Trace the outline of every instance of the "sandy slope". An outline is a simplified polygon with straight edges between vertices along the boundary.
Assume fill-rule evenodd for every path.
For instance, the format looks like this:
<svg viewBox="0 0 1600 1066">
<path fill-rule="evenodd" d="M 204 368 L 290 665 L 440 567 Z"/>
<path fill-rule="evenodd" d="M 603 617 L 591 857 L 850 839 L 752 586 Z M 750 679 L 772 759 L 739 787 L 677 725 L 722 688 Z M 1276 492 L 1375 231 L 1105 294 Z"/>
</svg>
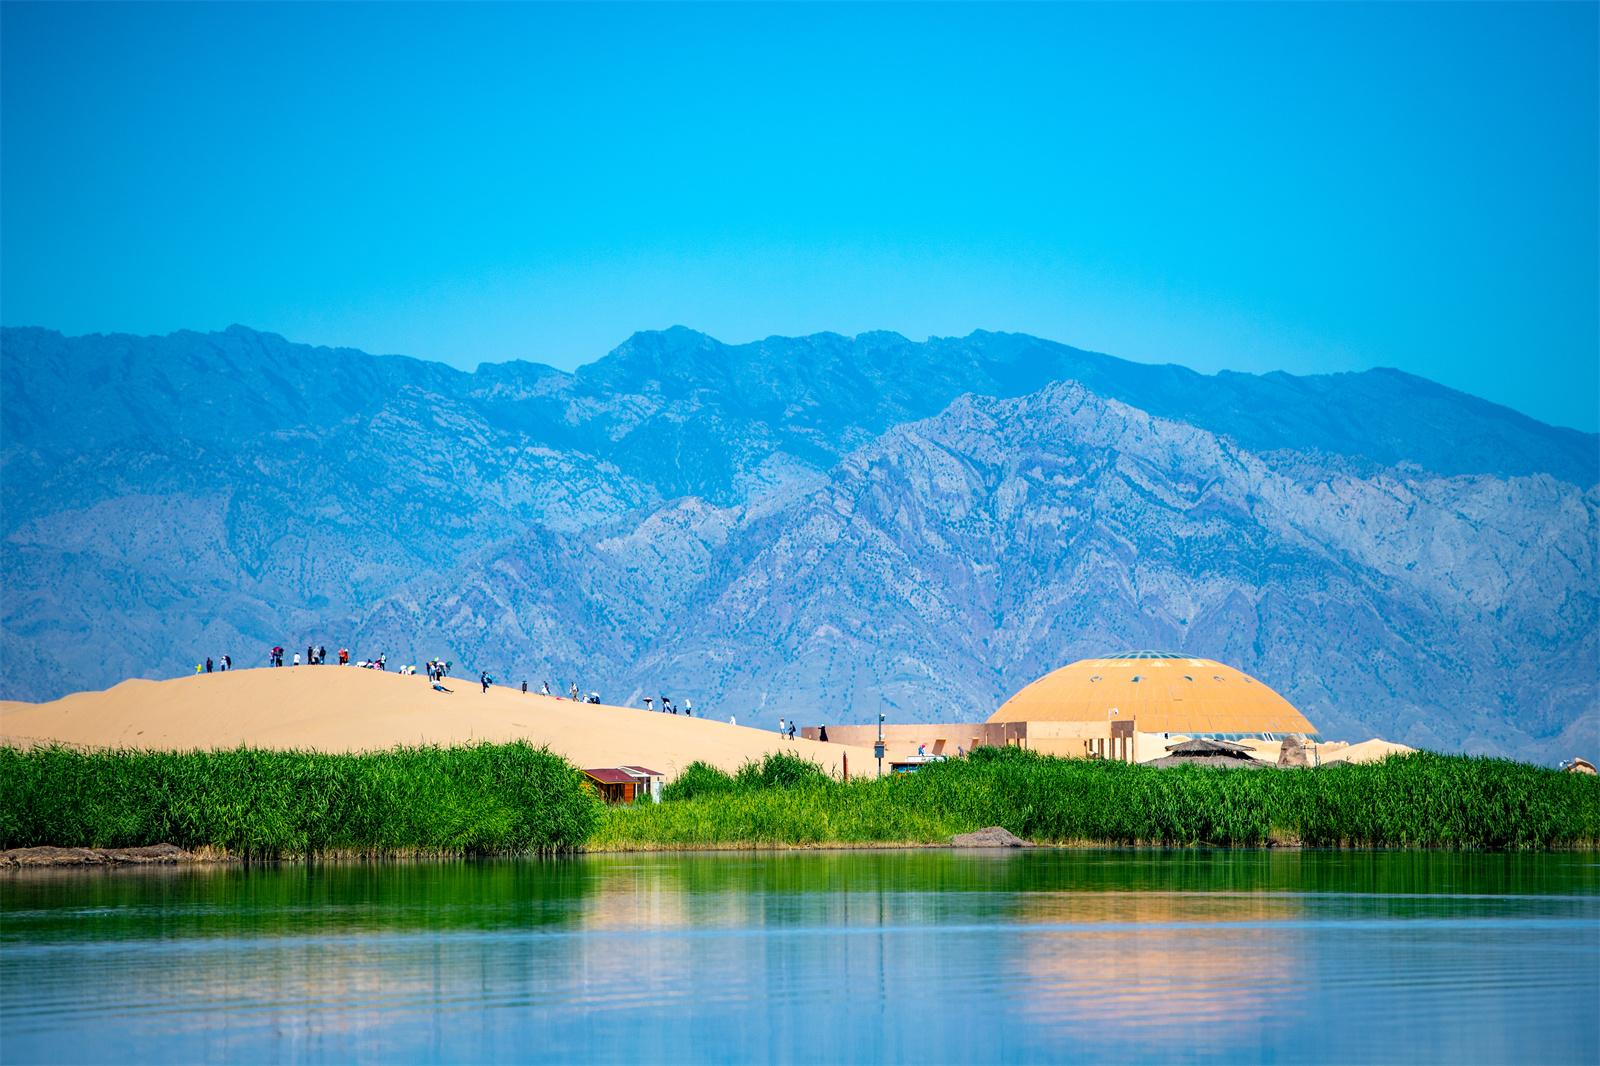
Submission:
<svg viewBox="0 0 1600 1066">
<path fill-rule="evenodd" d="M 1322 755 L 1322 762 L 1326 764 L 1334 762 L 1365 763 L 1378 761 L 1391 754 L 1401 754 L 1413 752 L 1417 749 L 1376 738 L 1353 745 L 1335 753 Z"/>
<path fill-rule="evenodd" d="M 868 770 L 871 750 L 780 737 L 774 732 L 714 721 L 611 706 L 578 704 L 493 685 L 485 695 L 471 678 L 446 678 L 449 694 L 434 691 L 425 678 L 349 667 L 303 667 L 239 670 L 160 681 L 128 680 L 106 691 L 78 693 L 47 704 L 0 702 L 0 741 L 20 745 L 55 740 L 80 745 L 172 749 L 255 747 L 312 749 L 333 752 L 382 749 L 397 745 L 450 744 L 523 738 L 563 754 L 581 767 L 641 764 L 672 776 L 697 758 L 730 770 L 773 750 L 794 750 L 837 774 L 846 752 L 853 774 Z"/>
</svg>

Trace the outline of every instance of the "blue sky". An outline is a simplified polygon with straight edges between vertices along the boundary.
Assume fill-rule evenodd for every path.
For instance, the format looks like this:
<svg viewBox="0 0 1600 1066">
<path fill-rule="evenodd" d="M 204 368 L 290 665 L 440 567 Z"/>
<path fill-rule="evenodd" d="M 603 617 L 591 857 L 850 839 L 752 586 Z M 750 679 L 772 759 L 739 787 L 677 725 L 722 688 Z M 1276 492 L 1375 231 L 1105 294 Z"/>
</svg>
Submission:
<svg viewBox="0 0 1600 1066">
<path fill-rule="evenodd" d="M 736 343 L 772 334 L 893 329 L 917 339 L 986 329 L 1028 332 L 1142 361 L 1304 373 L 1396 365 L 1562 425 L 1600 429 L 1600 131 L 1596 4 L 1120 6 L 120 5 L 10 3 L 0 11 L 0 321 L 77 333 L 221 328 L 235 321 L 300 340 L 435 358 L 461 366 L 520 357 L 571 367 L 597 358 L 633 331 L 681 323 Z"/>
</svg>

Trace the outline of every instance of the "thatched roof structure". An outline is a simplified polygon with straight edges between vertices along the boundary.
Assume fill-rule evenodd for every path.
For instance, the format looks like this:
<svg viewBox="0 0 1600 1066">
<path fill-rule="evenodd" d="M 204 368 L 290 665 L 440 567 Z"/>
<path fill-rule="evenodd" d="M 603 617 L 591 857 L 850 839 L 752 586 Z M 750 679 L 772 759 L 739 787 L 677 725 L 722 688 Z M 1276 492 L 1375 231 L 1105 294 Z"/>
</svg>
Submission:
<svg viewBox="0 0 1600 1066">
<path fill-rule="evenodd" d="M 1164 768 L 1186 765 L 1192 765 L 1215 768 L 1241 767 L 1246 768 L 1265 768 L 1268 764 L 1256 760 L 1248 754 L 1255 748 L 1233 742 L 1198 738 L 1167 746 L 1168 756 L 1147 762 L 1142 765 Z"/>
<path fill-rule="evenodd" d="M 1229 754 L 1244 754 L 1257 750 L 1252 747 L 1234 742 L 1197 738 L 1166 746 L 1167 751 L 1176 755 L 1211 756 Z"/>
</svg>

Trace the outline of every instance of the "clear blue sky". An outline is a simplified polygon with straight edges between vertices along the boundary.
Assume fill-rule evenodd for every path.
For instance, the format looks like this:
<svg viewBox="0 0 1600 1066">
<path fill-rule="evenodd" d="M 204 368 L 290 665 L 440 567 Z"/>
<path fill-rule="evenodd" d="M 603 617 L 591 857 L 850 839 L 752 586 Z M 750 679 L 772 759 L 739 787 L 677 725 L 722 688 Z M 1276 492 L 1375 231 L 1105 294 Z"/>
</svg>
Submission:
<svg viewBox="0 0 1600 1066">
<path fill-rule="evenodd" d="M 917 339 L 982 329 L 1023 331 L 1139 360 L 1213 369 L 1323 371 L 1395 365 L 1564 425 L 1600 429 L 1600 140 L 1597 5 L 1493 5 L 562 6 L 5 4 L 0 14 L 0 321 L 77 333 L 221 328 L 235 321 L 300 340 L 429 357 L 464 366 L 516 357 L 571 367 L 597 358 L 633 331 L 682 323 L 735 343 L 772 334 L 893 329 Z"/>
</svg>

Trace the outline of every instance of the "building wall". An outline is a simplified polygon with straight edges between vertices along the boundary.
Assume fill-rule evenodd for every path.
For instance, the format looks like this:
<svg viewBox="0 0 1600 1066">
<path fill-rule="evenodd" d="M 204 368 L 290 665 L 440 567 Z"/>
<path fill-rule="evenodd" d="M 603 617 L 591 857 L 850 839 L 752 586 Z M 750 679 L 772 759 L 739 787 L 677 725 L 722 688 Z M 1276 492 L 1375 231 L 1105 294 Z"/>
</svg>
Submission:
<svg viewBox="0 0 1600 1066">
<path fill-rule="evenodd" d="M 1016 722 L 884 724 L 885 762 L 917 754 L 921 745 L 929 755 L 943 754 L 954 757 L 979 746 L 1019 746 L 1062 757 L 1110 756 L 1112 750 L 1134 751 L 1132 723 L 1067 721 Z M 871 749 L 879 736 L 877 725 L 827 726 L 828 741 Z M 821 727 L 804 727 L 800 734 L 807 739 L 820 740 Z M 1128 738 L 1120 749 L 1111 744 L 1114 729 L 1118 736 Z M 876 770 L 876 763 L 865 769 Z"/>
<path fill-rule="evenodd" d="M 1102 757 L 1131 762 L 1146 762 L 1167 756 L 1166 746 L 1188 739 L 1188 734 L 1144 731 L 1139 720 L 1103 721 L 1044 721 L 884 725 L 885 763 L 917 754 L 919 744 L 925 746 L 927 754 L 944 754 L 954 757 L 977 746 L 1020 746 L 1049 755 L 1070 758 Z M 869 725 L 827 726 L 829 742 L 871 748 L 878 737 L 878 726 Z M 1248 740 L 1249 745 L 1260 749 L 1257 756 L 1275 762 L 1278 744 Z M 863 767 L 851 766 L 851 774 L 876 773 L 875 761 Z M 800 732 L 806 739 L 819 740 L 819 727 L 805 727 Z"/>
</svg>

